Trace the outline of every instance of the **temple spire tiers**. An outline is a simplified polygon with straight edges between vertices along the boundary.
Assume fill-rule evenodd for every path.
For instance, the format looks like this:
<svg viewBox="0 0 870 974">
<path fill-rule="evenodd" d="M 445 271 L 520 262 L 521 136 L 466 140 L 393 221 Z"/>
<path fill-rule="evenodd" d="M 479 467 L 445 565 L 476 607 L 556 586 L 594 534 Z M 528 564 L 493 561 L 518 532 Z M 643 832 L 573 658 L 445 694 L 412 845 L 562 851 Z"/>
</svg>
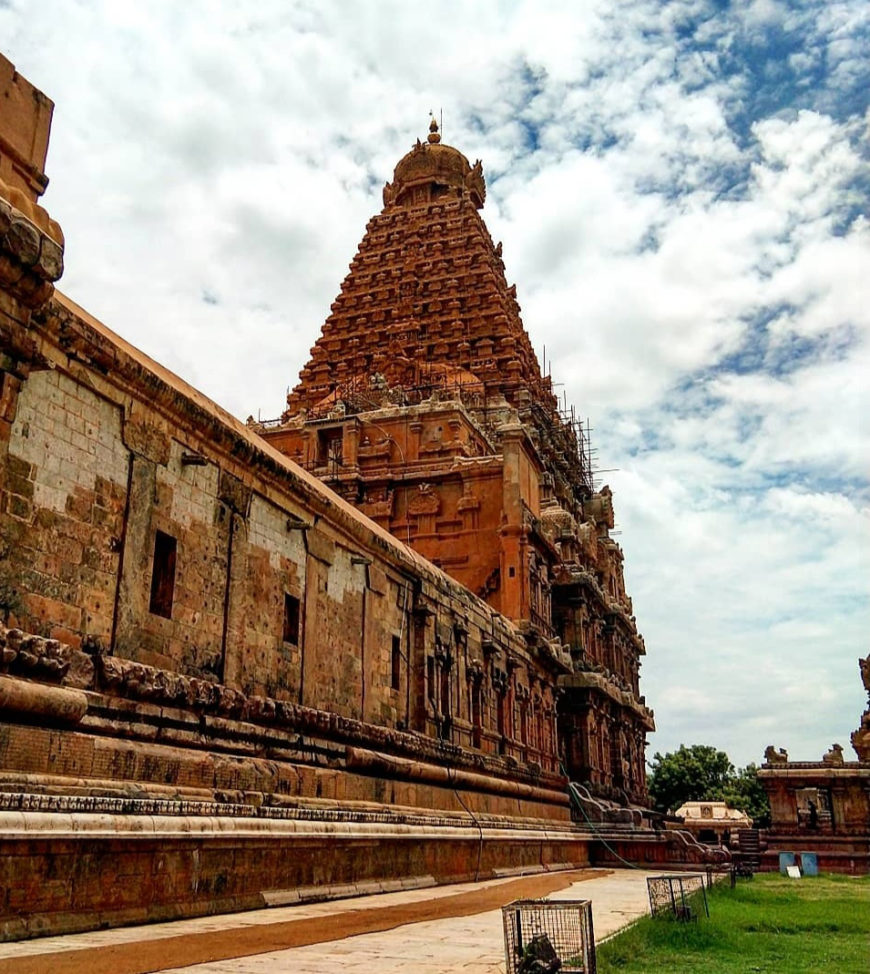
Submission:
<svg viewBox="0 0 870 974">
<path fill-rule="evenodd" d="M 597 794 L 622 801 L 645 802 L 644 744 L 654 719 L 639 694 L 638 677 L 643 646 L 624 587 L 621 550 L 610 535 L 614 525 L 610 490 L 593 485 L 588 434 L 571 411 L 560 409 L 549 374 L 544 376 L 521 318 L 516 286 L 507 284 L 501 244 L 493 241 L 480 214 L 487 195 L 482 164 L 443 142 L 434 117 L 426 141 L 417 140 L 383 188 L 383 210 L 371 219 L 317 341 L 279 420 L 251 425 L 274 446 L 320 477 L 350 502 L 506 616 L 524 633 L 531 651 L 565 689 L 558 716 L 571 774 Z"/>
</svg>

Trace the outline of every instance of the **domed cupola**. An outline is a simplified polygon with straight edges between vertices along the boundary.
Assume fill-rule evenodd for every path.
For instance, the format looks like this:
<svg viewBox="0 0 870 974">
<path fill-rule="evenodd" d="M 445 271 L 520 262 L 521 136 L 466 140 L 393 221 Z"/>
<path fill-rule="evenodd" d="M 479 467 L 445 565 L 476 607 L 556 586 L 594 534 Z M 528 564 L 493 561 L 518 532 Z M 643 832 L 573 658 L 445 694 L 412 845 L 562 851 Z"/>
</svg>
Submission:
<svg viewBox="0 0 870 974">
<path fill-rule="evenodd" d="M 477 161 L 472 166 L 464 155 L 453 147 L 442 144 L 437 124 L 433 117 L 427 142 L 422 142 L 418 139 L 415 146 L 399 162 L 395 168 L 393 181 L 384 185 L 383 195 L 385 206 L 396 205 L 408 207 L 427 205 L 441 197 L 461 197 L 467 194 L 477 209 L 481 209 L 485 200 L 486 191 L 481 162 Z"/>
</svg>

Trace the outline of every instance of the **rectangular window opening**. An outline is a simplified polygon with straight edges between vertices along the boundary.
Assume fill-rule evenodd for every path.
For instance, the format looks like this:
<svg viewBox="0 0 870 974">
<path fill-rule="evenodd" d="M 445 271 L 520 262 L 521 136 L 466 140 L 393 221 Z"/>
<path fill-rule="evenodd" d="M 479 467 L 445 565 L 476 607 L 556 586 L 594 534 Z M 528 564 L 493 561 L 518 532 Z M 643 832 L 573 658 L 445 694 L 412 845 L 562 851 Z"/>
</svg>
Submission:
<svg viewBox="0 0 870 974">
<path fill-rule="evenodd" d="M 176 566 L 177 542 L 176 538 L 157 529 L 155 537 L 149 610 L 153 614 L 166 618 L 171 618 L 173 604 Z"/>
<path fill-rule="evenodd" d="M 335 471 L 343 465 L 343 432 L 341 428 L 331 428 L 318 432 L 318 455 L 317 460 L 318 466 L 327 465 Z"/>
<path fill-rule="evenodd" d="M 396 691 L 400 689 L 401 673 L 401 642 L 399 636 L 393 635 L 392 640 L 391 663 L 391 688 Z"/>
<path fill-rule="evenodd" d="M 284 599 L 283 642 L 298 645 L 299 641 L 300 611 L 300 600 L 289 593 L 285 593 Z"/>
</svg>

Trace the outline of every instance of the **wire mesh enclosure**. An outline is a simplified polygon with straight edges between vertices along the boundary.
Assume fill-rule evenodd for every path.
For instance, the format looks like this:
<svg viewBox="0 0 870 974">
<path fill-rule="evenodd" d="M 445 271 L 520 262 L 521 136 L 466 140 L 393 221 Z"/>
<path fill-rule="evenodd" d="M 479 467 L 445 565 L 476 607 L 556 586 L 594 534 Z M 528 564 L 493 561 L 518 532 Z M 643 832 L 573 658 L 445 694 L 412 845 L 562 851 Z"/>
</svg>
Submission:
<svg viewBox="0 0 870 974">
<path fill-rule="evenodd" d="M 664 876 L 648 877 L 647 884 L 652 917 L 667 916 L 685 921 L 696 920 L 702 915 L 709 918 L 709 911 L 706 894 L 705 882 L 703 874 L 686 874 L 675 876 Z"/>
<path fill-rule="evenodd" d="M 505 939 L 506 974 L 576 974 L 596 974 L 596 959 L 591 904 L 590 900 L 555 901 L 541 900 L 517 900 L 502 908 Z"/>
</svg>

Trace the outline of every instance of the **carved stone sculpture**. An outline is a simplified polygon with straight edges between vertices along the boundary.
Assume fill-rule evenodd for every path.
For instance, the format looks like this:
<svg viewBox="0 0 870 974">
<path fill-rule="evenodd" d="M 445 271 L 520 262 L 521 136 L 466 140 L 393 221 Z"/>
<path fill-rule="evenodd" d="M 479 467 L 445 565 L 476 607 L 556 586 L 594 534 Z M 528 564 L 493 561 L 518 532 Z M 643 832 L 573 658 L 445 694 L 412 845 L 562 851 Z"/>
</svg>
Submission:
<svg viewBox="0 0 870 974">
<path fill-rule="evenodd" d="M 822 760 L 825 764 L 830 765 L 839 766 L 844 763 L 842 746 L 835 742 L 828 751 L 823 755 Z"/>
</svg>

